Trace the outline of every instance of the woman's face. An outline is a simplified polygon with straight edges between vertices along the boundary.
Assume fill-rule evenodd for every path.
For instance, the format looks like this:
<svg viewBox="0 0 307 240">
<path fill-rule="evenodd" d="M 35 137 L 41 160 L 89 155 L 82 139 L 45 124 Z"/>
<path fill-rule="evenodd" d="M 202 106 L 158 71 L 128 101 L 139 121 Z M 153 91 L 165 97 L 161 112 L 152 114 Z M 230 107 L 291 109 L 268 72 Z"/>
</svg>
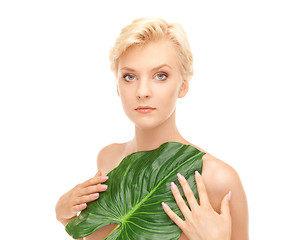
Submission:
<svg viewBox="0 0 307 240">
<path fill-rule="evenodd" d="M 166 40 L 161 40 L 148 43 L 143 46 L 132 46 L 120 57 L 118 65 L 118 75 L 117 90 L 122 102 L 123 109 L 128 117 L 137 127 L 144 128 L 153 128 L 158 126 L 167 120 L 174 113 L 176 105 L 177 98 L 184 97 L 188 90 L 188 83 L 183 78 L 177 61 L 178 57 L 175 48 L 171 42 Z M 138 109 L 143 107 L 152 108 L 150 109 Z"/>
</svg>

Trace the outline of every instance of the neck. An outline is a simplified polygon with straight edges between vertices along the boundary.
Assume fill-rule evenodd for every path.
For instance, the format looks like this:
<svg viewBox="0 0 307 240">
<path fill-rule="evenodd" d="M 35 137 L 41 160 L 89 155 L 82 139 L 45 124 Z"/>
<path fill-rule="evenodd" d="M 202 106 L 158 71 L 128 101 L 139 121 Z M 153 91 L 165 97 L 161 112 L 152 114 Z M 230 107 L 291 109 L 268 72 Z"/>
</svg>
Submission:
<svg viewBox="0 0 307 240">
<path fill-rule="evenodd" d="M 180 134 L 176 126 L 175 119 L 175 110 L 170 118 L 162 124 L 154 128 L 147 129 L 143 129 L 135 126 L 135 135 L 133 139 L 129 142 L 130 147 L 129 147 L 131 152 L 152 150 L 158 148 L 162 144 L 166 142 L 179 142 L 187 144 L 188 143 Z"/>
</svg>

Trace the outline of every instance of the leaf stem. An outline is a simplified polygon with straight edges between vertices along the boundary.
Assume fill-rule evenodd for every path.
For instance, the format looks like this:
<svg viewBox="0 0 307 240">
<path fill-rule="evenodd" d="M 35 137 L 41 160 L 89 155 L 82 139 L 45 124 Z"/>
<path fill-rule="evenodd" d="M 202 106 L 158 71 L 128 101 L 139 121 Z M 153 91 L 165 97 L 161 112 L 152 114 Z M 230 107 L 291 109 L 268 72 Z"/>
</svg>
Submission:
<svg viewBox="0 0 307 240">
<path fill-rule="evenodd" d="M 120 224 L 118 224 L 104 239 L 105 240 L 106 239 L 114 233 L 120 226 Z"/>
</svg>

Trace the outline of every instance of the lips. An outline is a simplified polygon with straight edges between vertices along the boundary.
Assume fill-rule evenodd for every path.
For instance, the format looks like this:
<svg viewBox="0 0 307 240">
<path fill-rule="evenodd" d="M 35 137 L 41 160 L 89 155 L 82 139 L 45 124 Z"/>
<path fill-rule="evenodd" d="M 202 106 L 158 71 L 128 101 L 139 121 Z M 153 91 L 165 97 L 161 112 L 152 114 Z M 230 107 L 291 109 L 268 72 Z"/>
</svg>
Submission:
<svg viewBox="0 0 307 240">
<path fill-rule="evenodd" d="M 150 106 L 140 106 L 134 110 L 148 109 L 153 109 L 151 110 L 156 109 Z"/>
<path fill-rule="evenodd" d="M 139 107 L 135 109 L 137 111 L 141 113 L 149 113 L 153 111 L 154 110 L 156 109 L 150 106 L 139 106 Z"/>
</svg>

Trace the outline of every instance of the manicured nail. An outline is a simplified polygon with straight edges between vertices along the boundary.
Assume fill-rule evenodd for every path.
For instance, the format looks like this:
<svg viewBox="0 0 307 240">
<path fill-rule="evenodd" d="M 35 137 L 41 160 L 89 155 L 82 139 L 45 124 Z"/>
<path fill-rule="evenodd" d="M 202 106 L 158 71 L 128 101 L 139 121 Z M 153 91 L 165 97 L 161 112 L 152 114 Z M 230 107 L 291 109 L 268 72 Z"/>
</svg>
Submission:
<svg viewBox="0 0 307 240">
<path fill-rule="evenodd" d="M 228 196 L 228 200 L 230 201 L 232 193 L 230 192 L 232 191 L 229 191 Z"/>
<path fill-rule="evenodd" d="M 101 178 L 101 181 L 105 181 L 109 178 L 106 176 L 105 176 Z"/>
<path fill-rule="evenodd" d="M 198 171 L 195 171 L 195 175 L 196 177 L 200 177 L 200 175 Z"/>
<path fill-rule="evenodd" d="M 101 185 L 101 190 L 103 191 L 107 189 L 109 187 L 106 185 Z"/>
<path fill-rule="evenodd" d="M 176 186 L 174 182 L 171 182 L 171 188 L 172 190 L 176 189 Z"/>
<path fill-rule="evenodd" d="M 162 207 L 165 209 L 167 205 L 163 202 L 162 203 Z"/>
<path fill-rule="evenodd" d="M 95 193 L 91 196 L 93 196 L 93 198 L 98 198 L 99 197 L 99 193 Z"/>
<path fill-rule="evenodd" d="M 184 177 L 179 173 L 177 173 L 178 180 L 180 181 L 184 179 Z"/>
</svg>

